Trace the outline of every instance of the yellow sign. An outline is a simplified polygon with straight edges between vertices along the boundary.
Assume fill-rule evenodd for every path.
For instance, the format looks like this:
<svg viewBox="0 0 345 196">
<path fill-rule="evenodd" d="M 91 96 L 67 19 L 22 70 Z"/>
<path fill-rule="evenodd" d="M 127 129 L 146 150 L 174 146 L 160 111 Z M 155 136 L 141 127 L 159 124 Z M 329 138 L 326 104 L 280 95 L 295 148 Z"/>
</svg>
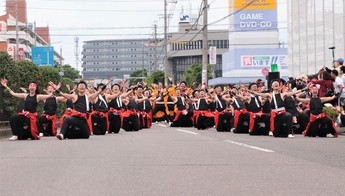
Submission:
<svg viewBox="0 0 345 196">
<path fill-rule="evenodd" d="M 228 0 L 228 10 L 229 12 L 233 12 L 234 10 L 234 0 Z"/>
<path fill-rule="evenodd" d="M 277 4 L 276 0 L 228 0 L 229 11 L 238 10 L 272 10 L 277 8 Z"/>
</svg>

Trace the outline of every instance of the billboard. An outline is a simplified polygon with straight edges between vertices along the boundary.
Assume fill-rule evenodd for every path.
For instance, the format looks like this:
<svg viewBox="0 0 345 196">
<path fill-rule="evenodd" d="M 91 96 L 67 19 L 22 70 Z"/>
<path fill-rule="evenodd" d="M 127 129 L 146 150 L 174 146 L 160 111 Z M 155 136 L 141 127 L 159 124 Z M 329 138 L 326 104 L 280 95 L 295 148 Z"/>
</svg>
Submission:
<svg viewBox="0 0 345 196">
<path fill-rule="evenodd" d="M 287 67 L 287 55 L 246 55 L 240 57 L 241 59 L 241 67 L 267 67 L 272 65 L 273 64 L 277 64 L 279 68 L 280 67 Z"/>
<path fill-rule="evenodd" d="M 263 68 L 269 69 L 272 64 L 276 64 L 283 77 L 288 72 L 287 55 L 287 48 L 237 48 L 232 50 L 222 55 L 222 65 L 223 77 L 235 77 L 233 76 L 242 77 L 249 77 L 247 76 L 256 77 L 261 77 Z"/>
<path fill-rule="evenodd" d="M 277 7 L 276 0 L 262 0 L 251 3 L 253 1 L 243 0 L 229 0 L 229 12 L 233 13 L 231 29 L 234 31 L 276 31 L 278 26 Z M 230 5 L 233 5 L 232 9 L 230 9 Z"/>
<path fill-rule="evenodd" d="M 277 8 L 276 1 L 277 0 L 228 0 L 230 1 L 234 1 L 235 9 L 235 10 L 239 10 L 244 8 L 246 10 L 274 10 Z M 254 3 L 251 3 L 252 2 Z"/>
<path fill-rule="evenodd" d="M 49 46 L 38 46 L 40 47 L 34 46 L 36 47 L 32 47 L 32 62 L 37 65 L 39 66 L 46 65 L 54 66 L 54 51 L 53 47 Z"/>
</svg>

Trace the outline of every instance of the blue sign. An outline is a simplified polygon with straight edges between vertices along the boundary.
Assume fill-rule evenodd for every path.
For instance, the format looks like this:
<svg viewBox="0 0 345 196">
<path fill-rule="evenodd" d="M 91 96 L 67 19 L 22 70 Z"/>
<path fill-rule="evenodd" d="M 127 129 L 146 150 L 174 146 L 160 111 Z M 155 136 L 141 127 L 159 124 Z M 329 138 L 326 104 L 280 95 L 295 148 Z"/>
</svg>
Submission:
<svg viewBox="0 0 345 196">
<path fill-rule="evenodd" d="M 32 62 L 38 66 L 49 65 L 53 67 L 54 65 L 54 48 L 50 46 L 35 46 L 33 47 L 32 48 Z"/>
<path fill-rule="evenodd" d="M 242 10 L 234 15 L 234 19 L 233 30 L 236 31 L 276 31 L 278 26 L 277 15 L 277 10 Z"/>
</svg>

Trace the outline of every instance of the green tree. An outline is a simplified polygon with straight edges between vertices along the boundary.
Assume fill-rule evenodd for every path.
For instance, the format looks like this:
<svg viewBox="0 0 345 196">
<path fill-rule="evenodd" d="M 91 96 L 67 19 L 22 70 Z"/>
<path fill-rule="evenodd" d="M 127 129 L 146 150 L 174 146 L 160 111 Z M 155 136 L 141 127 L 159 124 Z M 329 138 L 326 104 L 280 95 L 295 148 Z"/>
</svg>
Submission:
<svg viewBox="0 0 345 196">
<path fill-rule="evenodd" d="M 1 72 L 0 78 L 4 78 L 8 80 L 8 85 L 16 92 L 21 92 L 20 87 L 27 88 L 29 83 L 32 81 L 39 81 L 39 74 L 38 67 L 29 61 L 24 61 L 15 63 L 11 57 L 7 54 L 0 53 L 1 62 L 0 63 L 0 69 L 1 67 L 0 74 Z M 7 90 L 5 90 L 1 87 L 1 93 L 0 100 L 1 104 L 2 102 L 2 107 L 0 107 L 1 112 L 0 116 L 6 116 L 11 115 L 16 112 L 19 101 L 19 99 L 11 96 Z"/>
<path fill-rule="evenodd" d="M 78 78 L 81 78 L 80 74 L 79 76 L 79 71 L 76 69 L 67 64 L 68 65 L 63 65 L 61 69 L 62 69 L 63 73 L 63 77 L 71 79 L 72 81 Z"/>
<path fill-rule="evenodd" d="M 138 70 L 134 72 L 131 75 L 130 73 L 130 77 L 147 77 L 147 70 L 145 69 L 141 70 Z M 131 79 L 129 80 L 129 84 L 137 84 L 139 82 L 144 81 L 144 79 L 136 78 Z"/>
<path fill-rule="evenodd" d="M 153 71 L 146 79 L 147 80 L 145 80 L 148 85 L 153 84 L 151 83 L 156 83 L 160 82 L 164 83 L 164 72 L 159 70 L 155 70 L 157 71 Z"/>
<path fill-rule="evenodd" d="M 186 70 L 184 75 L 182 76 L 182 80 L 184 80 L 187 84 L 187 85 L 191 86 L 195 83 L 197 84 L 201 84 L 202 82 L 202 65 L 200 64 L 193 64 Z M 212 68 L 209 64 L 207 68 L 208 70 L 208 79 L 211 79 L 212 77 Z"/>
<path fill-rule="evenodd" d="M 60 75 L 59 74 L 58 69 L 50 67 L 51 66 L 40 66 L 38 75 L 39 77 L 38 82 L 40 87 L 45 88 L 48 84 L 51 81 L 55 83 L 58 83 L 61 79 Z"/>
</svg>

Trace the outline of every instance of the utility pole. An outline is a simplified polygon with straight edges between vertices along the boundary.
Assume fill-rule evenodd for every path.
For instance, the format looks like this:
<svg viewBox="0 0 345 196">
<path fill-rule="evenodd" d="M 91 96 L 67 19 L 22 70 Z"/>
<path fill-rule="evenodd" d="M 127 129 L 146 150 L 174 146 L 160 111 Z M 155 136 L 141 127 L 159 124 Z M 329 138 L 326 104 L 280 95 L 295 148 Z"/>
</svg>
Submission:
<svg viewBox="0 0 345 196">
<path fill-rule="evenodd" d="M 167 38 L 167 16 L 168 18 L 167 13 L 167 0 L 164 0 L 164 59 L 163 63 L 164 71 L 164 84 L 168 84 L 168 78 L 167 80 L 168 74 L 168 69 L 167 58 L 168 60 L 167 55 L 167 47 L 168 43 Z"/>
<path fill-rule="evenodd" d="M 145 44 L 143 40 L 142 45 L 143 43 L 142 52 L 142 74 L 141 75 L 144 79 L 144 70 L 145 60 L 144 55 L 145 53 L 144 49 L 145 51 Z"/>
<path fill-rule="evenodd" d="M 19 40 L 18 29 L 18 0 L 15 0 L 15 11 L 16 23 L 15 21 L 16 29 L 16 45 L 15 54 L 14 58 L 16 62 L 17 61 L 19 60 L 19 42 L 18 38 Z"/>
<path fill-rule="evenodd" d="M 60 67 L 62 67 L 62 47 L 60 47 L 60 52 L 59 56 L 60 55 L 59 59 L 60 63 L 59 61 L 60 64 Z"/>
<path fill-rule="evenodd" d="M 77 37 L 75 37 L 74 41 L 75 39 L 75 54 L 76 60 L 75 58 L 76 62 L 75 61 L 76 65 L 76 68 L 78 71 L 79 72 L 78 62 L 79 64 L 78 60 L 79 61 L 78 55 L 79 53 L 79 47 L 78 49 L 79 42 L 79 38 Z"/>
<path fill-rule="evenodd" d="M 208 56 L 208 31 L 207 22 L 208 24 L 207 17 L 208 1 L 206 0 L 202 0 L 204 1 L 203 6 L 204 4 L 203 13 L 203 42 L 202 59 L 202 85 L 205 81 L 205 85 L 207 86 L 208 80 L 207 74 Z"/>
<path fill-rule="evenodd" d="M 156 69 L 156 65 L 158 60 L 157 57 L 157 26 L 155 23 L 154 28 L 154 48 L 155 46 L 154 51 L 154 58 L 153 65 L 154 69 Z M 149 74 L 151 74 L 151 70 L 149 70 Z"/>
</svg>

